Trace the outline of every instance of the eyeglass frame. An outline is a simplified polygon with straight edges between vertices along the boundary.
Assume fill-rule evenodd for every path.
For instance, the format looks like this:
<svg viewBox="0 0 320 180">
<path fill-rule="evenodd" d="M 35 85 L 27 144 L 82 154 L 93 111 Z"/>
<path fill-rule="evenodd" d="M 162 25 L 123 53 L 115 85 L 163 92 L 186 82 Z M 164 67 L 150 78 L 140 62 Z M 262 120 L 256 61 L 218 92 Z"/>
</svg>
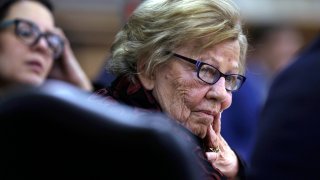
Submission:
<svg viewBox="0 0 320 180">
<path fill-rule="evenodd" d="M 236 89 L 228 89 L 226 86 L 226 90 L 233 92 L 239 90 L 244 83 L 246 79 L 246 77 L 242 75 L 238 74 L 226 74 L 222 73 L 219 69 L 207 63 L 203 62 L 199 60 L 197 60 L 183 56 L 179 54 L 171 52 L 168 53 L 172 53 L 172 55 L 179 58 L 180 59 L 185 60 L 185 61 L 193 64 L 196 65 L 197 73 L 197 77 L 204 82 L 208 84 L 212 85 L 219 81 L 220 78 L 223 77 L 226 79 L 228 79 L 228 77 L 232 76 L 232 77 L 236 76 L 238 80 L 239 76 L 240 78 L 240 83 Z M 200 70 L 203 65 L 206 65 L 211 67 L 216 70 L 219 74 L 219 77 L 215 80 L 212 82 L 208 82 L 201 78 L 199 74 L 200 74 Z"/>
<path fill-rule="evenodd" d="M 50 32 L 41 32 L 39 26 L 32 22 L 28 20 L 19 18 L 14 18 L 16 19 L 6 20 L 1 22 L 0 25 L 0 29 L 4 29 L 12 25 L 16 26 L 14 28 L 15 35 L 20 39 L 26 44 L 31 47 L 37 44 L 42 37 L 44 37 L 51 51 L 52 51 L 53 57 L 55 59 L 59 58 L 63 51 L 64 47 L 64 40 L 58 35 L 54 33 Z M 17 28 L 19 23 L 20 23 L 23 22 L 29 24 L 33 30 L 34 31 L 38 34 L 37 35 L 33 42 L 31 43 L 26 42 L 20 34 L 19 36 L 18 28 Z M 59 53 L 55 53 L 55 51 L 52 46 L 48 39 L 48 36 L 51 35 L 55 37 L 59 40 L 61 46 L 61 50 Z"/>
</svg>

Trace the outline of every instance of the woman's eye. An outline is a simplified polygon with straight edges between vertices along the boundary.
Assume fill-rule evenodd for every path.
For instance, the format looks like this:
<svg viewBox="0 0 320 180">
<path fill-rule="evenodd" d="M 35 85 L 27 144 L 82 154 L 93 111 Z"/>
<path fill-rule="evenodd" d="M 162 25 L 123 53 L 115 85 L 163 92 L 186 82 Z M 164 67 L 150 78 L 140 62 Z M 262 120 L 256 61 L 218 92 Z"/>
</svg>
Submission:
<svg viewBox="0 0 320 180">
<path fill-rule="evenodd" d="M 34 35 L 34 34 L 31 30 L 27 29 L 20 29 L 19 31 L 19 35 L 25 37 L 30 37 Z"/>
<path fill-rule="evenodd" d="M 203 69 L 202 67 L 200 72 L 203 77 L 213 77 L 215 73 L 215 70 L 211 68 L 207 67 L 203 67 Z"/>
<path fill-rule="evenodd" d="M 232 76 L 227 76 L 226 78 L 226 82 L 227 81 L 231 83 L 236 81 L 236 78 Z"/>
</svg>

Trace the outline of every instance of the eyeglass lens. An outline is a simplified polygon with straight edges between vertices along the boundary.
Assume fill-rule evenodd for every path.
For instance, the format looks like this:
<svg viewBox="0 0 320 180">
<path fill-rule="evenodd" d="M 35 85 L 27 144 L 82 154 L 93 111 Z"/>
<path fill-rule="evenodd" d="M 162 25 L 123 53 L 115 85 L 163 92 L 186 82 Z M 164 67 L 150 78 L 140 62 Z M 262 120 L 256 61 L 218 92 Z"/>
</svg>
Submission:
<svg viewBox="0 0 320 180">
<path fill-rule="evenodd" d="M 198 77 L 202 80 L 210 84 L 214 84 L 215 83 L 219 80 L 221 76 L 223 76 L 225 77 L 226 85 L 226 89 L 233 91 L 233 90 L 237 90 L 241 84 L 243 80 L 241 76 L 232 74 L 230 75 L 226 75 L 222 74 L 219 70 L 207 64 L 202 64 L 198 72 Z"/>
<path fill-rule="evenodd" d="M 16 23 L 16 27 L 15 32 L 17 36 L 21 39 L 28 45 L 32 46 L 38 43 L 38 42 L 43 36 L 45 38 L 47 42 L 49 47 L 52 52 L 55 59 L 59 57 L 63 51 L 64 46 L 62 38 L 59 36 L 55 34 L 47 32 L 46 33 L 42 33 L 36 25 L 30 22 L 22 20 L 17 20 Z"/>
<path fill-rule="evenodd" d="M 198 78 L 205 82 L 209 84 L 214 84 L 219 80 L 221 76 L 225 77 L 226 84 L 225 85 L 227 90 L 232 91 L 238 90 L 246 79 L 244 76 L 236 74 L 227 74 L 227 75 L 222 73 L 216 68 L 211 65 L 207 64 L 203 62 L 199 61 L 174 53 L 174 56 L 179 57 L 179 59 L 181 59 L 196 65 L 197 69 L 197 74 Z"/>
</svg>

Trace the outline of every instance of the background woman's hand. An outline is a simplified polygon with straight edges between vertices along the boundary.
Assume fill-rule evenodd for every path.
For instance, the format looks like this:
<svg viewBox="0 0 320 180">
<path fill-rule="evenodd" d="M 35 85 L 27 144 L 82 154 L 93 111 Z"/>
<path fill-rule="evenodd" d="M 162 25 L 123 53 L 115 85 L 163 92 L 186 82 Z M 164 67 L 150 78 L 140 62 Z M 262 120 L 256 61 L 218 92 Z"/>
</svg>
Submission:
<svg viewBox="0 0 320 180">
<path fill-rule="evenodd" d="M 92 91 L 93 89 L 91 82 L 81 67 L 76 58 L 71 48 L 70 44 L 68 40 L 61 29 L 57 28 L 57 29 L 56 33 L 61 36 L 64 40 L 64 50 L 60 58 L 55 60 L 53 66 L 49 75 L 49 78 L 57 79 L 68 82 L 83 89 L 87 91 Z"/>
<path fill-rule="evenodd" d="M 218 118 L 215 119 L 212 125 L 208 128 L 208 132 L 206 138 L 207 144 L 208 142 L 207 146 L 212 148 L 214 149 L 219 148 L 219 152 L 206 152 L 207 157 L 208 159 L 214 167 L 218 168 L 221 172 L 229 178 L 231 179 L 235 179 L 237 174 L 239 170 L 239 166 L 237 157 L 233 150 L 232 150 L 224 139 L 221 135 L 221 113 Z"/>
</svg>

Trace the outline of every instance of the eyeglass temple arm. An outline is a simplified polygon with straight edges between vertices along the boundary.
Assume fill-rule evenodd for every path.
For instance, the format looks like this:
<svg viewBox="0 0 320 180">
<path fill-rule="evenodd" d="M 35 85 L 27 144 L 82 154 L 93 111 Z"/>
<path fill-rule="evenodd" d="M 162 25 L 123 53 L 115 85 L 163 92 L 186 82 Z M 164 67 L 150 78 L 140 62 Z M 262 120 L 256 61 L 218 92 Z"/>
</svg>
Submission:
<svg viewBox="0 0 320 180">
<path fill-rule="evenodd" d="M 5 28 L 15 23 L 15 21 L 13 20 L 7 20 L 9 21 L 4 21 L 0 23 L 0 29 Z"/>
<path fill-rule="evenodd" d="M 199 66 L 201 63 L 201 62 L 187 57 L 174 53 L 173 54 L 173 55 L 187 61 L 191 63 L 197 65 L 195 66 Z"/>
</svg>

